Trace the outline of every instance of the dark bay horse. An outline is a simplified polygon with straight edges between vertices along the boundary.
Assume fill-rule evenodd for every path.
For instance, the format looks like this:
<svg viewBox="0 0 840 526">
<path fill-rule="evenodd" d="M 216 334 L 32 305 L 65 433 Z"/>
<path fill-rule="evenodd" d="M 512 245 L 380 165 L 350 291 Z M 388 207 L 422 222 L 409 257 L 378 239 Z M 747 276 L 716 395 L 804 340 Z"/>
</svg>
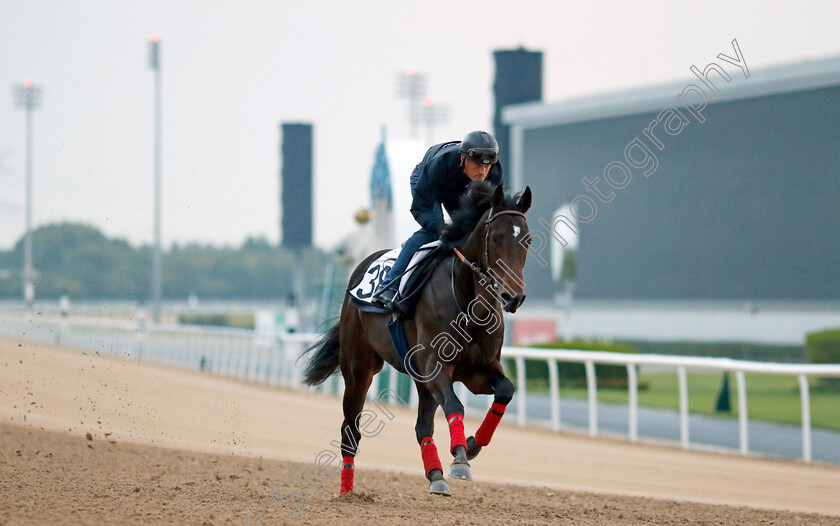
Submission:
<svg viewBox="0 0 840 526">
<path fill-rule="evenodd" d="M 364 426 L 359 421 L 373 376 L 381 370 L 386 360 L 395 370 L 412 375 L 419 396 L 418 416 L 415 429 L 431 494 L 451 495 L 433 438 L 434 415 L 439 405 L 443 408 L 449 427 L 451 441 L 449 449 L 454 458 L 448 476 L 471 481 L 470 462 L 490 440 L 514 392 L 513 383 L 505 376 L 500 360 L 504 328 L 501 310 L 514 313 L 525 298 L 522 274 L 530 238 L 524 213 L 530 208 L 532 196 L 529 187 L 519 197 L 507 198 L 502 189 L 482 182 L 470 184 L 461 207 L 442 238 L 445 249 L 454 252 L 435 268 L 429 281 L 422 290 L 413 316 L 403 321 L 410 351 L 401 361 L 386 326 L 392 315 L 363 312 L 351 301 L 349 291 L 345 296 L 339 322 L 305 353 L 315 351 L 305 369 L 305 383 L 318 385 L 340 368 L 346 385 L 343 400 L 341 494 L 353 491 L 354 460 Z M 494 394 L 494 402 L 474 436 L 465 439 L 463 420 L 464 407 L 453 389 L 453 382 L 462 382 L 473 394 Z M 357 267 L 350 278 L 350 290 L 360 282 L 367 268 L 382 252 L 370 256 Z"/>
</svg>

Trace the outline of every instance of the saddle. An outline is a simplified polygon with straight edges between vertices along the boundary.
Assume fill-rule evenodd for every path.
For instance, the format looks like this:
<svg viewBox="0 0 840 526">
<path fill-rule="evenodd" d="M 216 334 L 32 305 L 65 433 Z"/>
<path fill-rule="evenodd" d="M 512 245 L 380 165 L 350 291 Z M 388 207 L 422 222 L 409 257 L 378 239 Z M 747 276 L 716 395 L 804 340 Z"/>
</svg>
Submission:
<svg viewBox="0 0 840 526">
<path fill-rule="evenodd" d="M 400 280 L 399 291 L 395 299 L 395 303 L 402 316 L 412 316 L 423 287 L 428 282 L 435 267 L 450 254 L 440 249 L 441 241 L 435 241 L 422 246 L 414 255 L 406 272 Z M 388 312 L 370 302 L 373 292 L 380 284 L 398 256 L 399 248 L 382 253 L 371 263 L 360 281 L 350 286 L 348 290 L 351 296 L 351 301 L 361 310 L 365 312 L 385 313 Z"/>
</svg>

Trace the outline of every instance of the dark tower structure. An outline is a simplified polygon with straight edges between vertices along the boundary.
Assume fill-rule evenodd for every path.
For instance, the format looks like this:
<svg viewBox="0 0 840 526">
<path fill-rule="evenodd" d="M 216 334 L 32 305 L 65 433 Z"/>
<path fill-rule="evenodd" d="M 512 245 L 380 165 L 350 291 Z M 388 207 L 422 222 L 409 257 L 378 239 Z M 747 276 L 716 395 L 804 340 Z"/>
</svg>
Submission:
<svg viewBox="0 0 840 526">
<path fill-rule="evenodd" d="M 281 128 L 281 145 L 280 150 L 282 162 L 281 183 L 281 223 L 282 245 L 289 248 L 300 248 L 312 246 L 313 215 L 312 184 L 312 125 L 303 123 L 282 123 Z"/>
<path fill-rule="evenodd" d="M 495 102 L 493 123 L 495 136 L 500 146 L 500 160 L 505 170 L 510 170 L 511 166 L 509 162 L 510 157 L 509 126 L 502 122 L 501 113 L 503 107 L 512 104 L 542 100 L 542 52 L 528 51 L 523 48 L 513 50 L 499 50 L 494 52 L 496 68 L 494 86 L 494 94 Z"/>
</svg>

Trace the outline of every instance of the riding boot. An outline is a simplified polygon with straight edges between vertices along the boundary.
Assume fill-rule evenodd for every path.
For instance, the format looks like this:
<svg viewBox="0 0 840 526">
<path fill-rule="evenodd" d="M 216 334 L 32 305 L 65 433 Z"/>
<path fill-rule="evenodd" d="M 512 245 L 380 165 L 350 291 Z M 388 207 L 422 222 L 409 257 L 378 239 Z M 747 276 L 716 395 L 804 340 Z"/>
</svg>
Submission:
<svg viewBox="0 0 840 526">
<path fill-rule="evenodd" d="M 395 309 L 394 300 L 397 293 L 396 287 L 392 286 L 380 286 L 374 293 L 371 299 L 371 303 L 387 311 L 391 312 Z"/>
</svg>

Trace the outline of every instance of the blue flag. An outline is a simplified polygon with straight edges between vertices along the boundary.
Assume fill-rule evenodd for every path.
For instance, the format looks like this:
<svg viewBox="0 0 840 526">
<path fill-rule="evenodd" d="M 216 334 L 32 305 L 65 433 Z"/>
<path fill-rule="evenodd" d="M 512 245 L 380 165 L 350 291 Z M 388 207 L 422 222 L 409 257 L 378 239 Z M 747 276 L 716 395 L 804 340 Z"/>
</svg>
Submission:
<svg viewBox="0 0 840 526">
<path fill-rule="evenodd" d="M 375 157 L 375 162 L 372 170 L 371 179 L 371 202 L 372 206 L 377 201 L 386 198 L 387 210 L 392 210 L 392 198 L 390 172 L 387 159 L 384 136 L 378 148 Z"/>
</svg>

